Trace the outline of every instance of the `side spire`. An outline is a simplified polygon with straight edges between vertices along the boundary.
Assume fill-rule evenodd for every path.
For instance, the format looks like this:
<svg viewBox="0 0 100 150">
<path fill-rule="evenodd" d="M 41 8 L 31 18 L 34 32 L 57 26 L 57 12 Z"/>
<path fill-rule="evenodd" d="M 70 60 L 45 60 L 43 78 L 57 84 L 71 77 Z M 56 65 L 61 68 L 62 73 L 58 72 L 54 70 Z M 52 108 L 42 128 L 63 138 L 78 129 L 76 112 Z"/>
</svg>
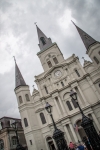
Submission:
<svg viewBox="0 0 100 150">
<path fill-rule="evenodd" d="M 15 88 L 16 88 L 21 85 L 24 86 L 26 85 L 25 81 L 20 71 L 16 62 L 15 56 L 12 57 L 14 57 L 15 65 Z"/>
<path fill-rule="evenodd" d="M 50 38 L 47 38 L 45 34 L 41 31 L 37 25 L 36 25 L 38 37 L 39 42 L 38 46 L 39 45 L 41 51 L 46 49 L 52 46 L 52 42 Z"/>
<path fill-rule="evenodd" d="M 88 50 L 89 47 L 93 44 L 97 42 L 95 39 L 94 39 L 81 29 L 72 21 L 72 22 L 75 26 L 76 27 L 79 34 L 87 50 Z"/>
</svg>

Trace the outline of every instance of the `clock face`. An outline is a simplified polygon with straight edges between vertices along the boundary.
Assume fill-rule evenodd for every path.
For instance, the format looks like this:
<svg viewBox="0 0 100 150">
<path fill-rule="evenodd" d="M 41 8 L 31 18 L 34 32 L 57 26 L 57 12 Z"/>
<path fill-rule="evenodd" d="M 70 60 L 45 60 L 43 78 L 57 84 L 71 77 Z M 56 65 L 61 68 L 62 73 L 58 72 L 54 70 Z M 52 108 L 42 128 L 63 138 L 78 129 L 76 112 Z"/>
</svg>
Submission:
<svg viewBox="0 0 100 150">
<path fill-rule="evenodd" d="M 62 74 L 60 70 L 58 70 L 55 72 L 55 76 L 60 77 Z"/>
</svg>

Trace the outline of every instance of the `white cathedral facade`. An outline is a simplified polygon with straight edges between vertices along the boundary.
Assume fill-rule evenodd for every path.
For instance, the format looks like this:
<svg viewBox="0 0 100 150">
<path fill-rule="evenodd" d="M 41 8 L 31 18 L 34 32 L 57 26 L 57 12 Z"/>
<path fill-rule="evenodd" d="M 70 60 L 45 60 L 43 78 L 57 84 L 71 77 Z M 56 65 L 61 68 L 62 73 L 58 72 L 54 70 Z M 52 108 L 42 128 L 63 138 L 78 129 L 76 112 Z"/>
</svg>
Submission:
<svg viewBox="0 0 100 150">
<path fill-rule="evenodd" d="M 21 116 L 22 124 L 24 129 L 25 137 L 27 142 L 28 150 L 56 150 L 56 145 L 52 137 L 54 129 L 51 119 L 49 115 L 45 109 L 46 102 L 53 106 L 53 110 L 52 113 L 57 126 L 60 129 L 65 133 L 65 137 L 68 145 L 70 141 L 76 142 L 81 141 L 85 135 L 84 131 L 80 124 L 81 124 L 81 119 L 82 117 L 78 108 L 76 104 L 70 97 L 70 90 L 72 89 L 77 92 L 78 97 L 78 101 L 81 107 L 84 112 L 84 114 L 92 119 L 98 133 L 100 129 L 100 43 L 95 40 L 85 32 L 77 26 L 75 25 L 86 48 L 86 52 L 90 58 L 91 58 L 92 62 L 85 60 L 83 67 L 80 62 L 78 57 L 74 54 L 68 58 L 64 59 L 63 55 L 56 43 L 52 43 L 51 39 L 46 37 L 46 36 L 37 26 L 37 30 L 39 41 L 39 46 L 40 50 L 37 54 L 41 62 L 44 72 L 36 76 L 35 77 L 35 81 L 39 90 L 34 89 L 32 95 L 30 93 L 29 87 L 26 83 L 16 63 L 15 64 L 15 75 L 16 81 L 15 92 L 17 99 L 19 111 Z"/>
</svg>

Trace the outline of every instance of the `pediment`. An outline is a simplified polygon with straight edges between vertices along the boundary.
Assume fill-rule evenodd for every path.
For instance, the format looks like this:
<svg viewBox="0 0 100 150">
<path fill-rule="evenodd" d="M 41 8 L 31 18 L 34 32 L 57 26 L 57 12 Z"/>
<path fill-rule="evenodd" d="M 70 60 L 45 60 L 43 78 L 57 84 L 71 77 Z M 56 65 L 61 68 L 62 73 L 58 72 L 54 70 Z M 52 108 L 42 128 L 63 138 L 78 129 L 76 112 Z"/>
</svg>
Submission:
<svg viewBox="0 0 100 150">
<path fill-rule="evenodd" d="M 54 70 L 61 67 L 65 66 L 66 63 L 62 64 L 59 64 L 55 66 L 54 66 L 49 70 L 45 73 L 44 77 L 48 76 L 48 74 L 49 74 Z"/>
<path fill-rule="evenodd" d="M 100 78 L 96 79 L 98 80 L 95 80 L 94 84 L 99 83 L 100 82 Z"/>
<path fill-rule="evenodd" d="M 35 111 L 35 113 L 36 113 L 40 112 L 44 110 L 44 108 L 40 108 Z"/>
</svg>

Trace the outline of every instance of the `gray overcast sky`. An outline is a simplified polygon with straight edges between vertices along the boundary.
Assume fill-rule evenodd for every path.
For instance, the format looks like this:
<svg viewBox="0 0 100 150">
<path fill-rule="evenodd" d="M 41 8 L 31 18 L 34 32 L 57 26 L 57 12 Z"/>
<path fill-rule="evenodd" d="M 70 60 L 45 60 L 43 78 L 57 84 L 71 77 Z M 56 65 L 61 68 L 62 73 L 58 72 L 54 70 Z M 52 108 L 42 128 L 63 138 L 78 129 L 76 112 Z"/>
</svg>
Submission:
<svg viewBox="0 0 100 150">
<path fill-rule="evenodd" d="M 75 27 L 71 22 L 72 20 L 81 28 L 98 41 L 100 41 L 100 0 L 0 0 L 0 13 L 1 17 L 0 22 L 0 117 L 6 116 L 15 117 L 20 117 L 19 113 L 18 108 L 16 97 L 14 93 L 15 83 L 15 72 L 13 56 L 16 56 L 17 63 L 24 78 L 26 82 L 30 87 L 32 93 L 32 85 L 36 83 L 34 83 L 34 76 L 40 74 L 43 70 L 41 65 L 39 59 L 36 54 L 40 51 L 38 45 L 38 40 L 36 28 L 33 22 L 37 22 L 38 27 L 48 36 L 46 37 L 51 37 L 52 41 L 57 43 L 59 47 L 64 55 L 64 59 L 70 56 L 74 53 L 79 57 L 81 62 L 83 62 L 82 57 L 83 55 L 87 59 L 89 58 L 85 55 L 86 50 L 83 44 Z"/>
</svg>

